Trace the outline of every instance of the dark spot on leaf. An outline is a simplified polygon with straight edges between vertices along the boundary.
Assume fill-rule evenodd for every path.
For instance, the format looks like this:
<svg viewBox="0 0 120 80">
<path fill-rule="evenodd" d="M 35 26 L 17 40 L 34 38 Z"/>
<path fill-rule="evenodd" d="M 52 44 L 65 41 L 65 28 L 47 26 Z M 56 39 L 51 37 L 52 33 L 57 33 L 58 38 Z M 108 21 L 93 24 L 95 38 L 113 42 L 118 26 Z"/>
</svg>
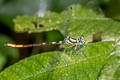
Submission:
<svg viewBox="0 0 120 80">
<path fill-rule="evenodd" d="M 37 29 L 37 25 L 38 23 L 34 21 L 32 21 L 32 22 Z"/>
<path fill-rule="evenodd" d="M 44 25 L 43 24 L 39 24 L 39 27 L 44 27 Z"/>
<path fill-rule="evenodd" d="M 25 32 L 29 31 L 29 28 L 24 28 L 24 30 Z"/>
<path fill-rule="evenodd" d="M 31 22 L 34 24 L 35 28 L 42 27 L 44 27 L 44 25 L 36 22 L 34 21 Z"/>
</svg>

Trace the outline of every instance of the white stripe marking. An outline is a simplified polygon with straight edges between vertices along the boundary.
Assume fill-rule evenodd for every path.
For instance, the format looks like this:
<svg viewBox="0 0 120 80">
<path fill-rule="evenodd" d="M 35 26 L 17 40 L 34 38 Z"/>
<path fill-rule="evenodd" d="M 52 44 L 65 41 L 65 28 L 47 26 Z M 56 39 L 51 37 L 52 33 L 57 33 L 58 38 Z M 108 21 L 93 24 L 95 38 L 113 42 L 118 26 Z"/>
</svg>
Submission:
<svg viewBox="0 0 120 80">
<path fill-rule="evenodd" d="M 52 44 L 56 44 L 56 42 L 52 42 Z"/>
<path fill-rule="evenodd" d="M 77 40 L 70 38 L 70 41 L 74 43 L 78 41 Z"/>
<path fill-rule="evenodd" d="M 46 43 L 41 43 L 44 45 L 46 45 Z"/>
<path fill-rule="evenodd" d="M 59 41 L 59 43 L 62 43 L 64 41 Z"/>
</svg>

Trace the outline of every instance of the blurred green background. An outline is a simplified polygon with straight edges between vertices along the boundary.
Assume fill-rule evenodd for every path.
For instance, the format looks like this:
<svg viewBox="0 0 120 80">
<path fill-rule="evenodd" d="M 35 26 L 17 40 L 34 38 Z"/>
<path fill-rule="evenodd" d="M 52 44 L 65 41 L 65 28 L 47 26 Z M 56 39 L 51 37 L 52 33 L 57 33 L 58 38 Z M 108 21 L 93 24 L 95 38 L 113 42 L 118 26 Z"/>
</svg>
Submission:
<svg viewBox="0 0 120 80">
<path fill-rule="evenodd" d="M 22 49 L 6 47 L 3 45 L 6 43 L 13 43 L 22 44 L 33 43 L 41 41 L 56 41 L 63 40 L 64 37 L 63 36 L 60 32 L 55 30 L 46 32 L 29 34 L 25 32 L 19 33 L 14 30 L 14 19 L 18 16 L 23 16 L 28 15 L 26 16 L 31 16 L 35 15 L 36 16 L 43 17 L 46 10 L 47 11 L 52 11 L 58 13 L 62 12 L 64 10 L 69 6 L 72 4 L 80 4 L 84 7 L 89 8 L 91 8 L 96 11 L 99 8 L 104 15 L 105 16 L 119 21 L 120 12 L 119 14 L 120 8 L 120 0 L 0 0 L 0 71 L 4 70 L 5 68 L 14 63 L 24 58 L 34 54 L 38 52 L 51 51 L 56 49 L 57 45 L 46 46 L 38 48 L 32 49 L 34 48 L 20 48 Z M 53 34 L 57 35 L 56 37 L 54 36 L 53 35 Z"/>
</svg>

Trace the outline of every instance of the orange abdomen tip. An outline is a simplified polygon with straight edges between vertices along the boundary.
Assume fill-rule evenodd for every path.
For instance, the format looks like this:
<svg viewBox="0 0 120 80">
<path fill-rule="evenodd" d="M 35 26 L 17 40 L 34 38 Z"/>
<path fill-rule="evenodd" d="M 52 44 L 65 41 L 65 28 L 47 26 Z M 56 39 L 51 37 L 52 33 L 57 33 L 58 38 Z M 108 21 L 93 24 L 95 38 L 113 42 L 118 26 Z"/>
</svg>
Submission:
<svg viewBox="0 0 120 80">
<path fill-rule="evenodd" d="M 13 44 L 7 43 L 9 44 L 5 44 L 5 46 L 12 47 L 17 47 L 15 46 L 17 45 Z"/>
<path fill-rule="evenodd" d="M 9 43 L 7 44 L 5 44 L 5 46 L 10 47 L 15 47 L 13 48 L 17 47 L 19 48 L 28 47 L 33 47 L 30 45 L 25 45 L 19 44 L 21 45 L 17 44 L 19 45 Z"/>
</svg>

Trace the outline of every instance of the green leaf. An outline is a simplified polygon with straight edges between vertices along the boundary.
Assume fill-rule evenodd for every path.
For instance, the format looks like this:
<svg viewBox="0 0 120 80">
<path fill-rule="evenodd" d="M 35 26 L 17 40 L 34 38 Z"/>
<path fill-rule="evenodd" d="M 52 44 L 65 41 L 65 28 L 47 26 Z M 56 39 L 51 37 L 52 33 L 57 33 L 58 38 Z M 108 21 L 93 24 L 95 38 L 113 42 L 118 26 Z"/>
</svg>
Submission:
<svg viewBox="0 0 120 80">
<path fill-rule="evenodd" d="M 54 80 L 59 79 L 76 80 L 80 79 L 87 80 L 85 79 L 94 80 L 97 78 L 99 72 L 104 64 L 106 59 L 110 54 L 114 48 L 111 46 L 115 43 L 113 42 L 99 42 L 97 43 L 93 43 L 85 45 L 84 46 L 84 47 L 80 49 L 75 51 L 71 50 L 65 53 L 66 52 L 50 52 L 36 55 L 25 59 L 12 66 L 11 66 L 0 73 L 0 78 L 2 79 L 6 79 L 6 80 L 10 79 L 14 80 L 17 79 L 37 79 L 42 79 L 40 80 L 46 79 L 44 80 L 48 79 L 48 80 L 50 79 Z"/>
<path fill-rule="evenodd" d="M 63 34 L 65 35 L 65 31 L 66 27 L 65 29 L 66 25 L 64 24 L 68 24 L 66 22 L 66 20 L 69 20 L 70 21 L 69 26 L 70 28 L 72 23 L 72 25 L 75 25 L 73 24 L 79 25 L 76 27 L 80 28 L 78 27 L 82 28 L 83 26 L 80 26 L 86 23 L 84 22 L 90 20 L 99 20 L 100 17 L 100 19 L 103 18 L 104 20 L 103 16 L 102 16 L 99 14 L 94 12 L 94 10 L 90 9 L 86 9 L 86 8 L 79 5 L 73 5 L 71 6 L 66 10 L 61 13 L 60 14 L 48 11 L 46 12 L 44 17 L 40 18 L 42 17 L 32 16 L 18 16 L 14 19 L 15 27 L 14 25 L 14 30 L 17 32 L 26 32 L 26 31 L 30 33 L 39 32 L 49 31 L 54 30 L 58 30 Z M 85 21 L 81 23 L 83 24 L 79 23 L 79 22 L 83 21 Z M 77 24 L 75 23 L 73 22 L 77 22 Z M 86 25 L 84 26 L 86 27 L 88 26 Z M 67 31 L 70 32 L 72 31 Z M 71 26 L 73 27 L 75 26 Z"/>
<path fill-rule="evenodd" d="M 68 10 L 64 11 L 63 12 L 59 14 L 51 12 L 46 12 L 45 17 L 41 18 L 34 16 L 28 17 L 30 16 L 18 16 L 15 20 L 14 18 L 15 27 L 15 31 L 20 32 L 28 31 L 29 32 L 41 32 L 54 30 L 58 30 L 63 34 L 65 35 L 65 28 L 67 23 L 64 21 L 69 20 L 68 27 L 67 31 L 69 36 L 75 36 L 73 37 L 78 38 L 81 36 L 79 35 L 84 35 L 86 38 L 86 40 L 91 40 L 92 36 L 95 32 L 101 31 L 103 35 L 103 40 L 105 40 L 114 39 L 120 35 L 120 31 L 118 31 L 120 24 L 120 23 L 109 18 L 105 18 L 101 13 L 95 13 L 93 9 L 83 7 L 79 5 L 72 5 Z M 34 25 L 33 20 L 38 26 L 35 27 L 35 24 Z M 72 10 L 70 9 L 72 6 Z M 42 25 L 42 27 L 39 26 Z"/>
<path fill-rule="evenodd" d="M 108 57 L 102 70 L 98 78 L 98 79 L 103 80 L 103 79 L 106 80 L 119 80 L 120 78 L 120 53 L 119 52 L 120 46 L 119 46 L 118 46 L 116 50 L 112 53 L 112 55 Z M 119 50 L 118 48 L 119 47 Z"/>
<path fill-rule="evenodd" d="M 32 32 L 38 32 L 49 31 L 55 29 L 59 28 L 58 27 L 57 24 L 59 24 L 59 21 L 56 21 L 60 19 L 57 17 L 59 15 L 57 13 L 53 13 L 51 14 L 50 12 L 50 15 L 48 11 L 49 16 L 47 15 L 47 17 L 41 18 L 42 17 L 32 16 L 17 16 L 15 20 L 14 18 L 15 27 L 15 31 L 18 32 L 23 32 L 27 31 L 31 33 Z M 55 16 L 52 18 L 50 16 L 51 16 Z"/>
<path fill-rule="evenodd" d="M 89 40 L 90 41 L 92 37 L 93 34 L 100 31 L 102 32 L 102 36 L 103 40 L 111 40 L 111 39 L 113 40 L 118 37 L 119 37 L 120 33 L 119 29 L 120 23 L 117 21 L 113 20 L 109 18 L 105 18 L 102 14 L 98 13 L 100 14 L 94 12 L 92 9 L 81 7 L 80 5 L 72 5 L 71 16 L 70 21 L 68 25 L 69 25 L 68 30 L 68 35 L 71 36 L 75 36 L 73 37 L 78 38 L 82 35 L 84 35 L 87 41 Z M 68 15 L 69 17 L 70 11 L 69 9 L 68 11 L 64 12 L 63 13 Z"/>
</svg>

